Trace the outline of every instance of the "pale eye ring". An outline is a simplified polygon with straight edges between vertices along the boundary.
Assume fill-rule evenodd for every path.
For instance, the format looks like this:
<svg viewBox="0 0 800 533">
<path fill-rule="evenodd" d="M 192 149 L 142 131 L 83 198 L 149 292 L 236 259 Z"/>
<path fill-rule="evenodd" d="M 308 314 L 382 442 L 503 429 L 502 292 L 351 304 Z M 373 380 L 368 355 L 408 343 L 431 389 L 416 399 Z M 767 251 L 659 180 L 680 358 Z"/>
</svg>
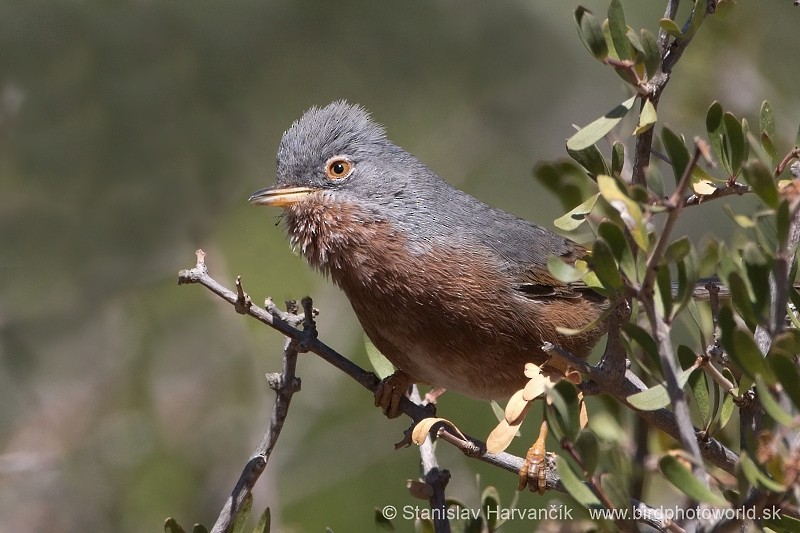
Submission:
<svg viewBox="0 0 800 533">
<path fill-rule="evenodd" d="M 327 161 L 325 165 L 325 172 L 328 179 L 332 181 L 338 181 L 349 177 L 354 169 L 353 163 L 347 158 L 343 156 L 334 156 Z"/>
</svg>

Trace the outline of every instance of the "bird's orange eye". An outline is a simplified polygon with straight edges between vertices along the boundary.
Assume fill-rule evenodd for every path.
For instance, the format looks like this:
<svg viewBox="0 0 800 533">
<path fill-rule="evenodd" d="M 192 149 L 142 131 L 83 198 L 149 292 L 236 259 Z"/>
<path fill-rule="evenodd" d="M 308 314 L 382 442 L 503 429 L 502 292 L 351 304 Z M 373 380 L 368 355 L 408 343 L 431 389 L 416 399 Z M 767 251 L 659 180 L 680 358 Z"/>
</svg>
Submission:
<svg viewBox="0 0 800 533">
<path fill-rule="evenodd" d="M 351 161 L 343 157 L 333 157 L 326 164 L 326 169 L 325 169 L 327 178 L 334 181 L 346 178 L 353 172 L 353 165 Z"/>
</svg>

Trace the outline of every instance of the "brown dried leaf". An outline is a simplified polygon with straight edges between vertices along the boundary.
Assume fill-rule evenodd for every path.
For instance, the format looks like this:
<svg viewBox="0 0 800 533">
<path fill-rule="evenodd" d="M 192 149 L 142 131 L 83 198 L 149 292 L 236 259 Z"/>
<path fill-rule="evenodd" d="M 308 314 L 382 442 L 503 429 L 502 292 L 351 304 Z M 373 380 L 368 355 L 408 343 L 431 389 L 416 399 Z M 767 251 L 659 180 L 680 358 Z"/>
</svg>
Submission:
<svg viewBox="0 0 800 533">
<path fill-rule="evenodd" d="M 587 427 L 589 419 L 588 412 L 583 392 L 579 391 L 578 393 L 579 411 L 579 425 L 580 429 L 584 429 Z"/>
<path fill-rule="evenodd" d="M 523 390 L 518 390 L 510 398 L 505 409 L 505 419 L 509 424 L 513 424 L 521 422 L 530 407 L 529 402 L 523 398 Z"/>
<path fill-rule="evenodd" d="M 463 434 L 453 423 L 446 419 L 430 417 L 431 418 L 426 418 L 420 421 L 414 428 L 411 436 L 412 442 L 417 445 L 422 445 L 425 441 L 432 427 L 438 423 L 442 423 L 452 428 L 459 437 L 466 440 L 466 438 Z"/>
<path fill-rule="evenodd" d="M 434 492 L 432 487 L 427 483 L 417 480 L 412 480 L 408 479 L 407 482 L 407 487 L 411 496 L 415 498 L 427 501 L 432 496 Z"/>
</svg>

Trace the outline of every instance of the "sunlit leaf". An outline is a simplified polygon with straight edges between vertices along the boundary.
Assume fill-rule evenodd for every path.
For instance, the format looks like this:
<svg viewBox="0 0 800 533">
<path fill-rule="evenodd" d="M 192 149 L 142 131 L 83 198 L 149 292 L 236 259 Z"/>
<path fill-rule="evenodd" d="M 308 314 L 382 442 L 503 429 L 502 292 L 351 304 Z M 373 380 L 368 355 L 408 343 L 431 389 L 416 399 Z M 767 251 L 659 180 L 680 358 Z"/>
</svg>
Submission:
<svg viewBox="0 0 800 533">
<path fill-rule="evenodd" d="M 593 195 L 579 205 L 574 208 L 564 215 L 556 219 L 553 223 L 556 227 L 565 231 L 572 231 L 576 229 L 585 222 L 587 217 L 591 212 L 594 207 L 599 196 L 599 193 Z"/>
<path fill-rule="evenodd" d="M 617 182 L 612 176 L 600 175 L 598 178 L 598 186 L 603 197 L 611 206 L 619 212 L 623 221 L 628 228 L 636 244 L 643 250 L 648 250 L 649 244 L 646 229 L 643 223 L 643 215 L 641 209 L 638 204 L 629 198 L 620 188 Z"/>
<path fill-rule="evenodd" d="M 637 97 L 633 96 L 617 106 L 598 119 L 594 121 L 580 130 L 567 141 L 567 147 L 569 150 L 578 151 L 585 149 L 593 145 L 600 140 L 616 126 L 632 108 Z"/>
<path fill-rule="evenodd" d="M 660 28 L 664 30 L 668 34 L 678 39 L 682 39 L 683 35 L 679 26 L 672 20 L 668 18 L 662 18 L 659 23 Z"/>
<path fill-rule="evenodd" d="M 381 379 L 383 379 L 391 375 L 395 372 L 395 367 L 374 345 L 365 335 L 364 339 L 365 351 L 376 375 Z"/>
<path fill-rule="evenodd" d="M 658 384 L 644 391 L 628 396 L 627 400 L 630 405 L 639 410 L 646 411 L 651 411 L 663 408 L 670 404 L 671 402 L 667 388 L 665 384 Z M 689 368 L 679 372 L 677 376 L 679 386 L 682 388 L 686 383 L 691 375 L 698 368 Z"/>
<path fill-rule="evenodd" d="M 634 131 L 634 135 L 638 135 L 650 129 L 657 121 L 657 113 L 655 108 L 650 99 L 645 99 L 640 115 L 638 125 Z"/>
<path fill-rule="evenodd" d="M 712 491 L 701 483 L 690 470 L 685 467 L 677 458 L 671 455 L 666 455 L 659 460 L 659 468 L 664 475 L 676 489 L 694 500 L 705 502 L 714 505 L 725 506 L 729 503 L 720 495 Z"/>
<path fill-rule="evenodd" d="M 442 424 L 448 426 L 457 435 L 463 439 L 466 439 L 460 431 L 453 423 L 446 419 L 442 418 L 429 417 L 422 420 L 416 424 L 412 432 L 412 442 L 417 445 L 422 445 L 427 438 L 433 426 L 437 424 Z"/>
</svg>

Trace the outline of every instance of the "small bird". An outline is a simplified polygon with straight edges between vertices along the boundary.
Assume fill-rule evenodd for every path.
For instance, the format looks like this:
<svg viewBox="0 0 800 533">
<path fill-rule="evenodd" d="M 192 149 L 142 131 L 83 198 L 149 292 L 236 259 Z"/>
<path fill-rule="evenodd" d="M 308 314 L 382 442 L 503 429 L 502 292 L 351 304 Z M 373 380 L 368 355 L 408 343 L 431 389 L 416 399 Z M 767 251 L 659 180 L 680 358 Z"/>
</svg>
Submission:
<svg viewBox="0 0 800 533">
<path fill-rule="evenodd" d="M 399 415 L 399 398 L 406 393 L 410 383 L 425 383 L 481 399 L 506 399 L 525 385 L 524 364 L 546 365 L 549 357 L 541 348 L 546 341 L 584 359 L 604 331 L 600 325 L 570 336 L 559 332 L 558 327 L 581 329 L 595 321 L 608 306 L 607 300 L 580 283 L 563 283 L 548 272 L 547 261 L 550 255 L 572 264 L 587 253 L 583 247 L 546 229 L 488 205 L 448 184 L 420 161 L 388 139 L 382 126 L 378 125 L 362 107 L 339 100 L 321 108 L 312 107 L 283 134 L 277 155 L 277 183 L 250 196 L 252 204 L 282 207 L 291 246 L 343 290 L 369 339 L 398 369 L 376 392 L 376 401 L 390 417 Z"/>
</svg>

